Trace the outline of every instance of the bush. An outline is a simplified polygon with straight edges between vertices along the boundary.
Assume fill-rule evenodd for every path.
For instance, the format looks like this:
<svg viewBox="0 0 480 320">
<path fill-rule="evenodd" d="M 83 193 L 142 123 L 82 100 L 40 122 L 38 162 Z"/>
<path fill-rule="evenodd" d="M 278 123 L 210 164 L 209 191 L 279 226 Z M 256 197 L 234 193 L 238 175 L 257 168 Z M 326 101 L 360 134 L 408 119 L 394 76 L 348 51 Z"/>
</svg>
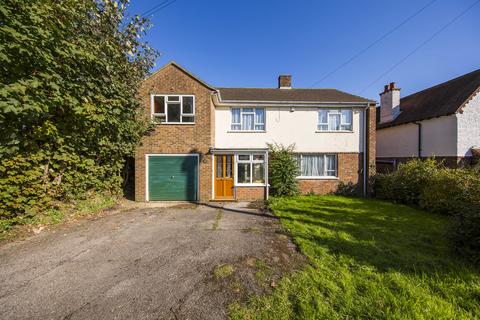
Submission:
<svg viewBox="0 0 480 320">
<path fill-rule="evenodd" d="M 451 240 L 456 251 L 461 255 L 476 264 L 480 264 L 480 207 L 469 207 L 471 208 L 464 207 L 462 212 L 455 214 L 452 219 L 452 223 L 449 229 L 448 235 Z"/>
<path fill-rule="evenodd" d="M 408 204 L 418 204 L 422 190 L 429 180 L 431 176 L 441 165 L 437 163 L 434 159 L 422 160 L 415 159 L 404 163 L 400 164 L 395 172 L 388 174 L 379 174 L 376 179 L 376 194 L 378 198 L 390 200 L 401 203 Z"/>
<path fill-rule="evenodd" d="M 377 197 L 402 203 L 417 205 L 426 210 L 437 213 L 452 216 L 452 222 L 447 235 L 451 240 L 455 250 L 463 256 L 476 263 L 480 263 L 480 166 L 468 168 L 450 169 L 437 164 L 431 159 L 425 161 L 413 160 L 399 166 L 398 172 L 377 176 L 376 187 Z"/>
<path fill-rule="evenodd" d="M 296 178 L 298 175 L 298 165 L 293 153 L 294 145 L 286 147 L 282 145 L 274 144 L 269 144 L 269 180 L 271 193 L 275 196 L 293 196 L 298 194 L 298 182 Z"/>
<path fill-rule="evenodd" d="M 2 43 L 0 47 L 0 118 L 0 218 L 10 218 L 23 215 L 33 207 L 47 207 L 52 200 L 63 201 L 80 196 L 90 190 L 117 192 L 121 190 L 121 173 L 126 158 L 132 155 L 141 137 L 149 129 L 148 121 L 142 121 L 142 108 L 136 97 L 137 89 L 153 64 L 156 53 L 142 38 L 149 21 L 137 16 L 130 18 L 126 11 L 128 0 L 43 1 L 25 0 L 3 0 L 0 12 L 0 36 Z"/>
</svg>

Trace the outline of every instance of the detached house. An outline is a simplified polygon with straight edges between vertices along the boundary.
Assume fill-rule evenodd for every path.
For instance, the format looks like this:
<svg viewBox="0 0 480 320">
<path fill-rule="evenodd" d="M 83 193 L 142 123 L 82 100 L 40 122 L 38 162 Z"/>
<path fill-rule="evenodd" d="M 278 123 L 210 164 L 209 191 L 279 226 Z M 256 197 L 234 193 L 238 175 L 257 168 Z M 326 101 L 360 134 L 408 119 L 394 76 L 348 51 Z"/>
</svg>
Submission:
<svg viewBox="0 0 480 320">
<path fill-rule="evenodd" d="M 361 193 L 367 193 L 369 177 L 374 174 L 375 151 L 375 102 L 333 89 L 294 89 L 291 85 L 291 76 L 279 76 L 278 88 L 219 88 L 210 86 L 172 61 L 160 69 L 144 81 L 139 94 L 145 109 L 155 123 L 155 130 L 143 139 L 135 157 L 135 196 L 137 201 L 174 200 L 200 201 L 223 200 L 252 200 L 268 198 L 268 143 L 295 144 L 300 174 L 298 180 L 302 192 L 326 193 L 335 191 L 340 183 L 350 183 Z"/>
<path fill-rule="evenodd" d="M 400 98 L 400 90 L 393 82 L 385 86 L 384 90 L 380 95 L 381 105 L 378 110 L 377 137 L 377 167 L 379 171 L 388 171 L 396 168 L 397 163 L 413 158 L 423 158 L 434 157 L 439 160 L 443 160 L 446 165 L 453 167 L 470 162 L 480 150 L 480 70 L 478 70 L 402 98 Z"/>
</svg>

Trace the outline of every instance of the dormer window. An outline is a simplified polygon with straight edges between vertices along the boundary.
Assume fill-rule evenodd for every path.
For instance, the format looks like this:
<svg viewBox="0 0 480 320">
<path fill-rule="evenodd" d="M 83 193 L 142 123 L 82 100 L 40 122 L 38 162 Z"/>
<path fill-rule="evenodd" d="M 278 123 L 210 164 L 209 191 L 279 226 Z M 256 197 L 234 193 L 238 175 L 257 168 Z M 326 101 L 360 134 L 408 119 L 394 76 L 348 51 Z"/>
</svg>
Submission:
<svg viewBox="0 0 480 320">
<path fill-rule="evenodd" d="M 193 124 L 195 121 L 195 97 L 192 95 L 151 95 L 151 114 L 152 118 L 155 123 L 178 124 Z"/>
</svg>

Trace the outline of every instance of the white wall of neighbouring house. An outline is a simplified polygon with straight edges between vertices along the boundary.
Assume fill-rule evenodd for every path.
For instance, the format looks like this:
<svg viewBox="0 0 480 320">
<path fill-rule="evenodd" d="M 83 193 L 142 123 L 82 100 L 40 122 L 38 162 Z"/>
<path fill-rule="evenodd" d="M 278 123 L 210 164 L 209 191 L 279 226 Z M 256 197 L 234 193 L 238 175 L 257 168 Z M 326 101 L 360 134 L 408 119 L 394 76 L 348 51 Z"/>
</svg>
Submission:
<svg viewBox="0 0 480 320">
<path fill-rule="evenodd" d="M 471 149 L 473 146 L 480 147 L 480 91 L 463 107 L 463 113 L 457 113 L 456 115 L 458 123 L 458 145 L 457 156 L 471 156 Z"/>
<path fill-rule="evenodd" d="M 421 157 L 438 156 L 457 156 L 457 120 L 455 115 L 450 115 L 421 121 L 422 133 L 422 148 Z M 402 157 L 418 157 L 418 145 L 419 141 L 418 136 L 418 126 L 413 123 L 409 123 L 388 128 L 377 130 L 377 158 Z"/>
<path fill-rule="evenodd" d="M 402 157 L 414 157 L 418 156 L 418 130 L 416 124 L 406 124 L 382 129 L 376 131 L 376 157 L 379 158 Z"/>
<path fill-rule="evenodd" d="M 268 143 L 280 143 L 286 145 L 296 144 L 295 152 L 319 152 L 326 153 L 330 152 L 334 153 L 341 152 L 362 152 L 363 140 L 363 108 L 353 108 L 353 132 L 317 132 L 318 108 L 314 107 L 295 107 L 293 112 L 287 107 L 266 107 L 266 128 L 265 132 L 249 132 L 231 131 L 231 113 L 229 107 L 215 107 L 215 148 L 265 148 Z"/>
</svg>

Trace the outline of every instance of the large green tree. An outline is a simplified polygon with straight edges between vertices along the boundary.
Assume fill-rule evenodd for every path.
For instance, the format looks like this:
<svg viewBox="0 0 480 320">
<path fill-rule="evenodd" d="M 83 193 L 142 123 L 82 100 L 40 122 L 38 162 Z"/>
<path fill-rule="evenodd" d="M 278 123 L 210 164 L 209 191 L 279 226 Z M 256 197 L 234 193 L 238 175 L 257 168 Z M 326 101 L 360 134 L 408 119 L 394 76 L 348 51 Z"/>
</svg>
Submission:
<svg viewBox="0 0 480 320">
<path fill-rule="evenodd" d="M 90 190 L 102 190 L 119 191 L 121 184 L 121 173 L 126 157 L 132 154 L 141 136 L 148 127 L 147 122 L 141 120 L 139 103 L 135 97 L 140 83 L 153 65 L 157 53 L 142 39 L 149 21 L 138 16 L 128 17 L 126 12 L 127 0 L 2 0 L 0 6 L 0 216 L 10 217 L 22 214 L 30 208 L 47 203 L 53 199 L 63 200 L 81 195 Z"/>
</svg>

